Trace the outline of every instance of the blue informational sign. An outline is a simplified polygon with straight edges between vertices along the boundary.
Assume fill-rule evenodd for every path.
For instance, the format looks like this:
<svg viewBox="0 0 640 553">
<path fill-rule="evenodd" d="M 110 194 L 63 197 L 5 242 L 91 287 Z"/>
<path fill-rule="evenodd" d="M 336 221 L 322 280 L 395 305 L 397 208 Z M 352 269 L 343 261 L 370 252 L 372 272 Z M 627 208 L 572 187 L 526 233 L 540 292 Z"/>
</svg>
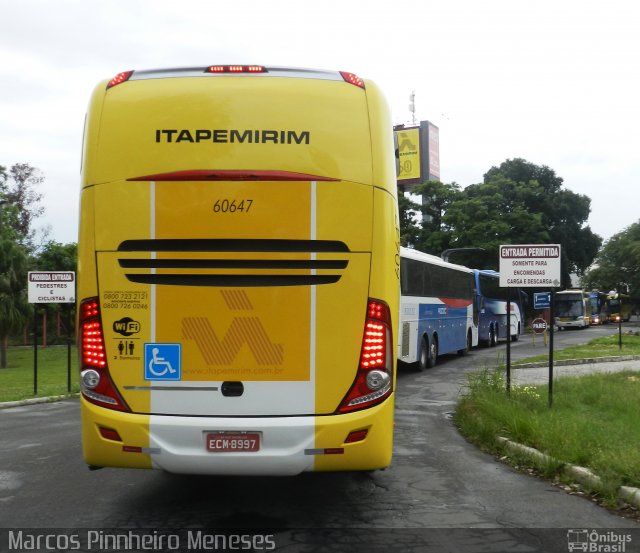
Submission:
<svg viewBox="0 0 640 553">
<path fill-rule="evenodd" d="M 549 309 L 551 306 L 551 292 L 543 292 L 541 293 L 534 293 L 534 309 L 537 310 Z"/>
<path fill-rule="evenodd" d="M 144 380 L 171 381 L 177 381 L 181 380 L 181 344 L 169 343 L 146 343 L 144 346 Z"/>
</svg>

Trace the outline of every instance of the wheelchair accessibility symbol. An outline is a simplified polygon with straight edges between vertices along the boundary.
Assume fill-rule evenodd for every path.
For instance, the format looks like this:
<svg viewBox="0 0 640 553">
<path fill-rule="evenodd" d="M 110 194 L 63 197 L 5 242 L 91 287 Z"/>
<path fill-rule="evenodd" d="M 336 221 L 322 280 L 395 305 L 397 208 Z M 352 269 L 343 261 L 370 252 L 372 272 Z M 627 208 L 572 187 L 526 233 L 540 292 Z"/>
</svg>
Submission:
<svg viewBox="0 0 640 553">
<path fill-rule="evenodd" d="M 144 376 L 145 380 L 181 380 L 181 344 L 161 343 L 148 343 L 144 345 Z"/>
</svg>

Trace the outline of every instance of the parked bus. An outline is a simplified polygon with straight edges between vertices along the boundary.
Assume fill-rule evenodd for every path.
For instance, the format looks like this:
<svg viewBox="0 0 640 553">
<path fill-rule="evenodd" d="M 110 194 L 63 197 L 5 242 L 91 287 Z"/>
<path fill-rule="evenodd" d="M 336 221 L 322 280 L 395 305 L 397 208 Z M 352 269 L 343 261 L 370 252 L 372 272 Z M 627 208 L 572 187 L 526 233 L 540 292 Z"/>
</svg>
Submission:
<svg viewBox="0 0 640 553">
<path fill-rule="evenodd" d="M 371 470 L 389 466 L 392 452 L 396 330 L 399 304 L 399 234 L 392 125 L 389 110 L 377 85 L 349 73 L 249 66 L 213 66 L 123 73 L 96 86 L 87 114 L 84 143 L 79 246 L 79 276 L 83 451 L 90 467 L 156 468 L 175 473 L 285 475 L 306 471 Z"/>
<path fill-rule="evenodd" d="M 597 291 L 592 291 L 588 293 L 591 307 L 590 325 L 600 325 L 608 322 L 608 297 L 605 293 Z"/>
<path fill-rule="evenodd" d="M 616 323 L 622 321 L 627 322 L 630 320 L 632 312 L 632 307 L 629 295 L 623 293 L 619 293 L 614 290 L 609 292 L 608 297 L 608 313 L 609 321 Z"/>
<path fill-rule="evenodd" d="M 556 293 L 554 303 L 554 312 L 555 324 L 559 329 L 566 328 L 585 328 L 590 325 L 591 311 L 591 305 L 588 294 L 582 290 L 578 289 L 568 289 Z"/>
<path fill-rule="evenodd" d="M 517 288 L 500 288 L 499 283 L 499 273 L 492 270 L 480 270 L 474 269 L 477 308 L 478 312 L 478 342 L 482 345 L 494 347 L 499 339 L 506 339 L 509 335 L 513 341 L 517 341 L 524 330 L 524 318 L 523 318 L 526 293 Z M 511 314 L 509 324 L 509 332 L 507 328 L 507 300 L 510 301 Z"/>
<path fill-rule="evenodd" d="M 438 257 L 407 248 L 400 248 L 401 276 L 400 324 L 398 348 L 398 359 L 406 363 L 417 363 L 421 371 L 434 366 L 439 355 L 456 352 L 462 355 L 478 344 L 477 319 L 474 298 L 474 277 L 471 269 L 444 261 Z"/>
</svg>

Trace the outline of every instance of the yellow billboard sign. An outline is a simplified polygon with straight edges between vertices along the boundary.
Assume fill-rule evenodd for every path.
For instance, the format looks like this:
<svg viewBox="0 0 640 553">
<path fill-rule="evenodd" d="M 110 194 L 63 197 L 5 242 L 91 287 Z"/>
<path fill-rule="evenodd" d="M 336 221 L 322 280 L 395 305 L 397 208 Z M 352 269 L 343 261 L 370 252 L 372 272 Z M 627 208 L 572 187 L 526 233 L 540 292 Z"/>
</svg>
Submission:
<svg viewBox="0 0 640 553">
<path fill-rule="evenodd" d="M 420 138 L 420 127 L 395 130 L 398 150 L 400 171 L 397 179 L 399 184 L 406 184 L 419 183 L 421 180 L 421 161 Z"/>
</svg>

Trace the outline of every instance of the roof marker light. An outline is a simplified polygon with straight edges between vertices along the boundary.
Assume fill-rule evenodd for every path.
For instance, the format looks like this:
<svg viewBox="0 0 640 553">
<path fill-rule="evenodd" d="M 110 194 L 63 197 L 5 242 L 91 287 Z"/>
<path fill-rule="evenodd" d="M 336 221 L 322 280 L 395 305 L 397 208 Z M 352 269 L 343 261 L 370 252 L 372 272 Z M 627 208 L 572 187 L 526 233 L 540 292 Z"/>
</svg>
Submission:
<svg viewBox="0 0 640 553">
<path fill-rule="evenodd" d="M 108 89 L 113 87 L 126 81 L 131 77 L 134 71 L 130 70 L 131 71 L 127 71 L 119 73 L 109 81 L 106 88 Z"/>
<path fill-rule="evenodd" d="M 255 65 L 214 65 L 208 67 L 204 72 L 211 73 L 231 73 L 235 74 L 246 73 L 266 73 L 267 69 L 263 66 Z"/>
<path fill-rule="evenodd" d="M 349 72 L 345 72 L 341 71 L 340 73 L 345 82 L 352 84 L 361 88 L 365 90 L 365 85 L 363 79 L 354 74 Z"/>
</svg>

